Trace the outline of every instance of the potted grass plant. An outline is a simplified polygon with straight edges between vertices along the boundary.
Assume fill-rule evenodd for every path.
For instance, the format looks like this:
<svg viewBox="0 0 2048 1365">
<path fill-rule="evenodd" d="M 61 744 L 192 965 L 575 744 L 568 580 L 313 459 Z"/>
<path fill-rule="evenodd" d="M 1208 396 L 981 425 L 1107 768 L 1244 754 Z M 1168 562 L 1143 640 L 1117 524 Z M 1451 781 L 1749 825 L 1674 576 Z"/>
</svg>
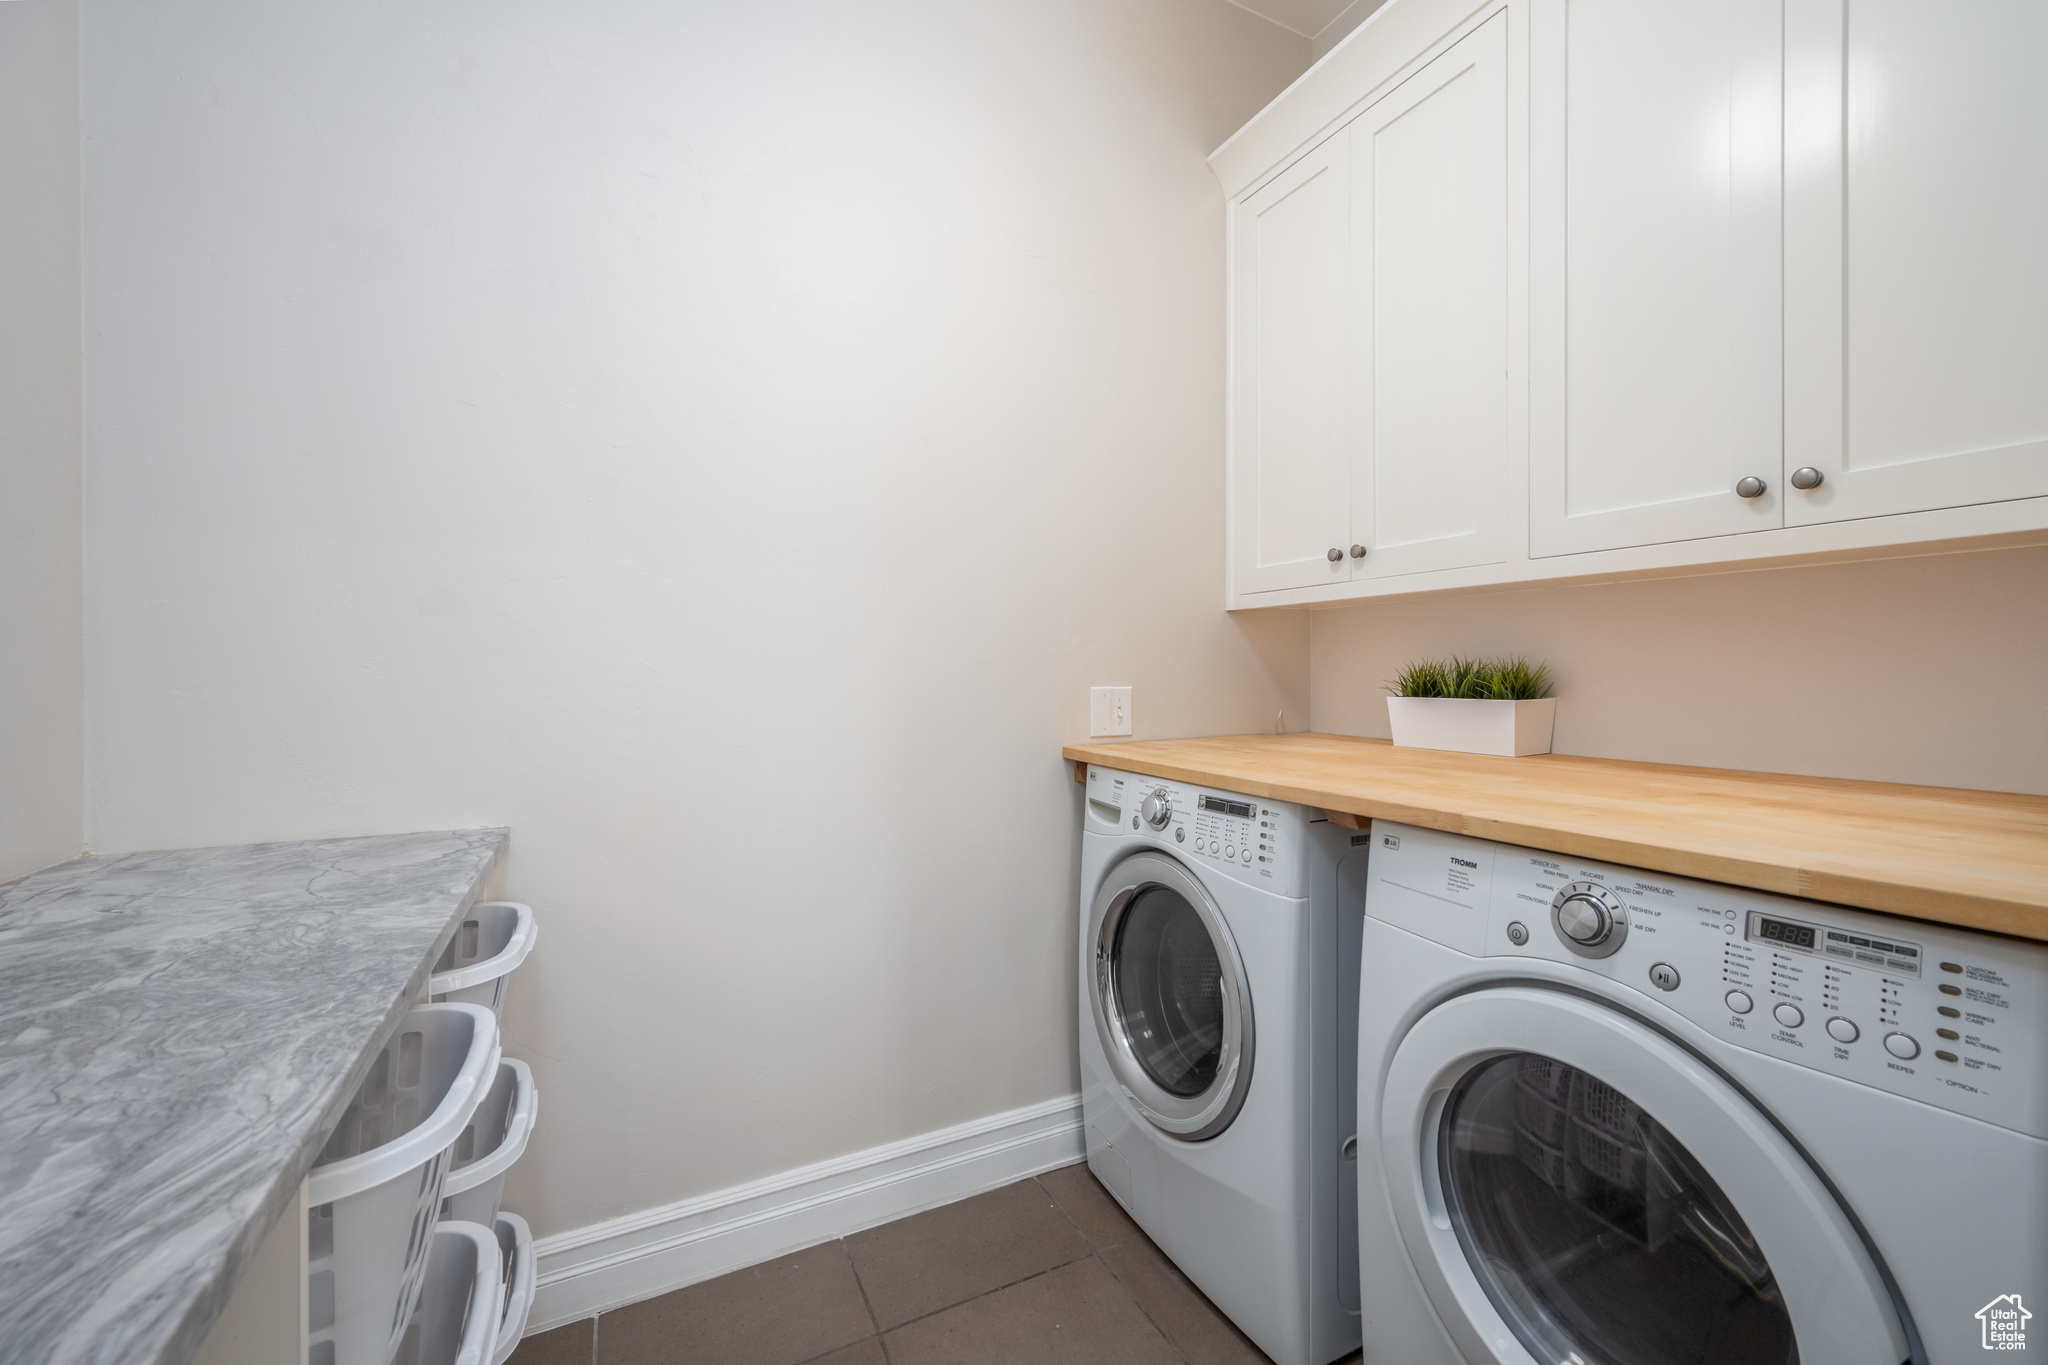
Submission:
<svg viewBox="0 0 2048 1365">
<path fill-rule="evenodd" d="M 1424 659 L 1411 664 L 1389 683 L 1388 710 L 1395 745 L 1508 756 L 1550 753 L 1556 702 L 1547 695 L 1552 683 L 1546 666 L 1518 657 L 1487 659 Z"/>
</svg>

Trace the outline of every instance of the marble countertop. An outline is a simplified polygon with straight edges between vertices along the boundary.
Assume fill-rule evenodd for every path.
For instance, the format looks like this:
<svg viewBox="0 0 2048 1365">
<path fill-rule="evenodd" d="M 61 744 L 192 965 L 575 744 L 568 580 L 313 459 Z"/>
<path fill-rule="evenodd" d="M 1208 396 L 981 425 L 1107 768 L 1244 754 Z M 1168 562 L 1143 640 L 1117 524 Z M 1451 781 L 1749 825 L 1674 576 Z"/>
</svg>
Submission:
<svg viewBox="0 0 2048 1365">
<path fill-rule="evenodd" d="M 255 1250 L 297 1190 L 381 1042 L 425 984 L 431 964 L 503 855 L 508 831 L 487 829 L 85 857 L 0 886 L 0 1358 L 41 1364 L 184 1365 L 197 1349 Z"/>
</svg>

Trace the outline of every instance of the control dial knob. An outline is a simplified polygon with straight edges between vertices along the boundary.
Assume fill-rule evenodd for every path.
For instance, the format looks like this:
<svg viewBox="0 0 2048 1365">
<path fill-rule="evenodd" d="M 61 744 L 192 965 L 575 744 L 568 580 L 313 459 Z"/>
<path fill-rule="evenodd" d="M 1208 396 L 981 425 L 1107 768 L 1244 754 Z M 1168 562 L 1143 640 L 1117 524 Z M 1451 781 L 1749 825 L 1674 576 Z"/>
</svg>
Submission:
<svg viewBox="0 0 2048 1365">
<path fill-rule="evenodd" d="M 1173 812 L 1170 797 L 1165 789 L 1161 788 L 1145 796 L 1141 804 L 1141 815 L 1149 826 L 1155 830 L 1161 830 L 1171 821 Z"/>
<path fill-rule="evenodd" d="M 1596 881 L 1574 881 L 1560 889 L 1552 901 L 1552 921 L 1559 938 L 1569 950 L 1580 956 L 1598 958 L 1609 956 L 1619 948 L 1626 937 L 1627 925 L 1626 909 L 1617 896 Z"/>
<path fill-rule="evenodd" d="M 1603 942 L 1613 930 L 1613 919 L 1606 907 L 1595 897 L 1590 895 L 1574 895 L 1565 898 L 1555 906 L 1560 931 L 1576 943 L 1592 946 Z"/>
</svg>

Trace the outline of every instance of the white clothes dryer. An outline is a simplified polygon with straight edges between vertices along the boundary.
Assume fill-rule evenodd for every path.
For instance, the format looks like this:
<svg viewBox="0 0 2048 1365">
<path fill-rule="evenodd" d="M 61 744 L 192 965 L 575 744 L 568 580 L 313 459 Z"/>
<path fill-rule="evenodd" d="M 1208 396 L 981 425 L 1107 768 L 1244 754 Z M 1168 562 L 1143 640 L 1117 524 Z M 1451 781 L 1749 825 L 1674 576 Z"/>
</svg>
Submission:
<svg viewBox="0 0 2048 1365">
<path fill-rule="evenodd" d="M 1367 836 L 1332 827 L 1304 807 L 1092 767 L 1087 772 L 1080 892 L 1079 1051 L 1088 1162 L 1098 1178 L 1169 1258 L 1278 1365 L 1324 1365 L 1358 1346 L 1355 1198 L 1356 971 Z M 1349 916 L 1338 909 L 1348 886 Z"/>
<path fill-rule="evenodd" d="M 1958 1365 L 2010 1345 L 2048 1299 L 2048 1101 L 2042 1054 L 2048 951 L 2040 945 L 1383 822 L 1375 822 L 1361 973 L 1360 1064 L 1362 1301 L 1367 1365 Z"/>
</svg>

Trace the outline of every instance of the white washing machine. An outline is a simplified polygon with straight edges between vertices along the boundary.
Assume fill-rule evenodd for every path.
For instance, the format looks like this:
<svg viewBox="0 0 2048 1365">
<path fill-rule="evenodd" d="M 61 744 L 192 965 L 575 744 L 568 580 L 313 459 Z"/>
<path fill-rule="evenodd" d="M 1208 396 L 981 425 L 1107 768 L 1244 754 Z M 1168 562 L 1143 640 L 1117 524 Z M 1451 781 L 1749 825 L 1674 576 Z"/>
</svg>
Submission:
<svg viewBox="0 0 2048 1365">
<path fill-rule="evenodd" d="M 1363 950 L 1360 1029 L 1361 1265 L 1367 1365 L 1791 1365 L 1958 1365 L 2024 1336 L 2048 1299 L 2048 1082 L 2042 1066 L 2048 949 L 2033 944 L 1382 822 L 1375 823 Z"/>
<path fill-rule="evenodd" d="M 1324 1365 L 1358 1347 L 1355 1193 L 1356 973 L 1368 836 L 1332 827 L 1302 807 L 1093 767 L 1087 773 L 1080 897 L 1079 1050 L 1088 1161 L 1098 1178 L 1170 1259 L 1278 1365 Z"/>
</svg>

